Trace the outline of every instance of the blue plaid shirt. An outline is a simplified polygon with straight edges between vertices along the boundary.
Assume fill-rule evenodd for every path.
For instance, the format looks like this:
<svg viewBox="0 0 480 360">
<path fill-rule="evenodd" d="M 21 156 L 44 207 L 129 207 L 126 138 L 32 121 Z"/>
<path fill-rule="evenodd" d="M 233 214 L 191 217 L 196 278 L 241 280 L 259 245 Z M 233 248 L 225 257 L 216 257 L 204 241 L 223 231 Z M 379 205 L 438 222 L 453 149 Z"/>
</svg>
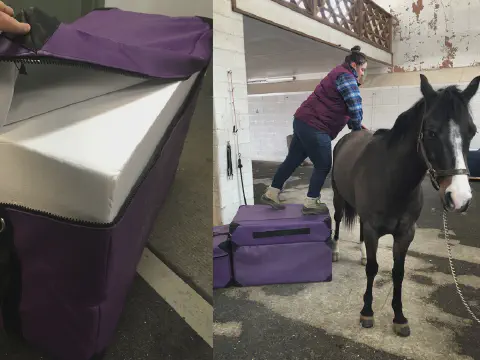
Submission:
<svg viewBox="0 0 480 360">
<path fill-rule="evenodd" d="M 363 117 L 362 100 L 359 89 L 357 79 L 358 75 L 354 69 L 352 69 L 353 75 L 344 73 L 339 76 L 336 81 L 336 85 L 337 89 L 343 98 L 347 106 L 349 112 L 350 118 L 348 122 L 348 127 L 353 130 L 360 130 Z"/>
</svg>

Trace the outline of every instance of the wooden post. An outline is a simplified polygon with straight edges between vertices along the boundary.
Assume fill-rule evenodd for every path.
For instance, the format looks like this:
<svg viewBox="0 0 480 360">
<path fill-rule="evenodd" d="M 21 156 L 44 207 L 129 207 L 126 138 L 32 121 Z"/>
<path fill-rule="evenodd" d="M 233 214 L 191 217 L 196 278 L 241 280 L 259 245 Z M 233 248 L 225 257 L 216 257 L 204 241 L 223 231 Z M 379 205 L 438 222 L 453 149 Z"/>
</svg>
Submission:
<svg viewBox="0 0 480 360">
<path fill-rule="evenodd" d="M 313 0 L 312 3 L 312 13 L 314 17 L 318 17 L 319 7 L 319 1 L 323 1 L 321 0 Z"/>
<path fill-rule="evenodd" d="M 365 13 L 364 8 L 365 8 L 363 0 L 356 0 L 356 14 L 357 12 L 356 24 L 355 28 L 358 36 L 361 38 L 365 37 L 364 36 L 364 25 Z"/>
<path fill-rule="evenodd" d="M 388 24 L 389 30 L 389 37 L 388 42 L 389 40 L 388 47 L 389 51 L 392 52 L 393 52 L 393 22 L 394 20 L 392 14 L 389 19 L 389 26 Z"/>
<path fill-rule="evenodd" d="M 306 9 L 309 13 L 309 14 L 315 17 L 318 13 L 318 0 L 303 0 Z"/>
</svg>

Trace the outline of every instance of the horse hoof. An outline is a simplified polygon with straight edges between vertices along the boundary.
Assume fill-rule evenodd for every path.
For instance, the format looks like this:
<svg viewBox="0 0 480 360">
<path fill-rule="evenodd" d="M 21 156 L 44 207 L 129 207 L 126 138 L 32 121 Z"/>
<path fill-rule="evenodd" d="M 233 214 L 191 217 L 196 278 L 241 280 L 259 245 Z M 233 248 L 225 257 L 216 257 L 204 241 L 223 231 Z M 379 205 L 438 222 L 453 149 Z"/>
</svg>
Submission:
<svg viewBox="0 0 480 360">
<path fill-rule="evenodd" d="M 394 323 L 393 325 L 393 329 L 396 335 L 397 335 L 401 337 L 406 337 L 410 336 L 410 328 L 408 324 L 409 323 L 402 324 L 398 324 Z"/>
<path fill-rule="evenodd" d="M 338 262 L 339 258 L 339 253 L 332 253 L 332 261 L 334 262 Z"/>
<path fill-rule="evenodd" d="M 361 258 L 361 263 L 364 267 L 367 263 L 367 259 L 365 258 Z"/>
<path fill-rule="evenodd" d="M 374 325 L 374 317 L 362 316 L 360 316 L 360 323 L 363 328 L 372 328 Z"/>
</svg>

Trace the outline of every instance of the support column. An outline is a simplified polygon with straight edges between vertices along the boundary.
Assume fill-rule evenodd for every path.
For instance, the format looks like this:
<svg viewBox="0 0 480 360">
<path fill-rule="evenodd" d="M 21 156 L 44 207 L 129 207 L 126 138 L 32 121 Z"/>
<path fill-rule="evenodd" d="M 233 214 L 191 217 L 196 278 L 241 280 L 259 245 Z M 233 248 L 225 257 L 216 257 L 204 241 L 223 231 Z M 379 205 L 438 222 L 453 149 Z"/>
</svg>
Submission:
<svg viewBox="0 0 480 360">
<path fill-rule="evenodd" d="M 214 140 L 213 144 L 214 172 L 213 187 L 214 223 L 227 224 L 232 220 L 239 206 L 244 204 L 239 170 L 237 166 L 239 151 L 241 155 L 243 178 L 246 199 L 248 204 L 253 204 L 253 177 L 250 146 L 246 69 L 243 24 L 243 16 L 232 11 L 232 5 L 230 0 L 213 0 L 214 45 L 213 54 L 213 82 L 214 120 L 213 124 Z M 229 141 L 232 151 L 233 179 L 227 178 L 227 145 Z M 233 83 L 235 112 L 238 131 L 235 136 L 233 132 L 234 115 L 228 71 L 231 71 L 231 78 Z"/>
</svg>

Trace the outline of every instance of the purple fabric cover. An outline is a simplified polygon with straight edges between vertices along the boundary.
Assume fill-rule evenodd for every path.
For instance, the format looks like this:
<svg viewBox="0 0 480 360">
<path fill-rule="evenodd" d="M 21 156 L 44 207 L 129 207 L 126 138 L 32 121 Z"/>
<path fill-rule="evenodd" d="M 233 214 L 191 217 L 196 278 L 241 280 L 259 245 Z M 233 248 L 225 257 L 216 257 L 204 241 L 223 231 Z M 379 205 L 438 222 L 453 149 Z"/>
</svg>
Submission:
<svg viewBox="0 0 480 360">
<path fill-rule="evenodd" d="M 223 288 L 228 286 L 232 279 L 231 262 L 231 258 L 230 253 L 218 246 L 228 241 L 229 237 L 229 225 L 221 225 L 213 228 L 213 285 L 214 289 L 219 288 Z"/>
<path fill-rule="evenodd" d="M 274 210 L 270 206 L 260 205 L 249 205 L 241 206 L 233 220 L 230 228 L 233 251 L 233 264 L 235 281 L 240 285 L 245 286 L 265 285 L 269 284 L 332 281 L 331 219 L 329 215 L 303 215 L 301 211 L 303 205 L 293 204 L 287 204 L 285 210 Z"/>
<path fill-rule="evenodd" d="M 77 225 L 36 214 L 6 207 L 2 210 L 6 215 L 7 226 L 13 229 L 15 247 L 21 263 L 22 277 L 22 295 L 19 309 L 24 338 L 30 343 L 44 350 L 57 360 L 86 360 L 103 351 L 112 340 L 129 289 L 136 273 L 136 268 L 156 217 L 172 184 L 196 102 L 200 83 L 204 78 L 200 75 L 189 97 L 177 114 L 177 119 L 172 122 L 173 129 L 160 143 L 148 174 L 137 189 L 133 199 L 118 221 L 104 228 Z"/>
<path fill-rule="evenodd" d="M 45 56 L 82 62 L 124 70 L 159 78 L 185 78 L 196 72 L 200 71 L 208 65 L 212 51 L 212 30 L 208 24 L 199 17 L 171 17 L 160 15 L 138 13 L 116 9 L 95 10 L 72 23 L 68 24 L 62 23 L 41 49 L 37 52 L 28 51 L 5 37 L 0 38 L 0 57 L 11 56 Z"/>
</svg>

